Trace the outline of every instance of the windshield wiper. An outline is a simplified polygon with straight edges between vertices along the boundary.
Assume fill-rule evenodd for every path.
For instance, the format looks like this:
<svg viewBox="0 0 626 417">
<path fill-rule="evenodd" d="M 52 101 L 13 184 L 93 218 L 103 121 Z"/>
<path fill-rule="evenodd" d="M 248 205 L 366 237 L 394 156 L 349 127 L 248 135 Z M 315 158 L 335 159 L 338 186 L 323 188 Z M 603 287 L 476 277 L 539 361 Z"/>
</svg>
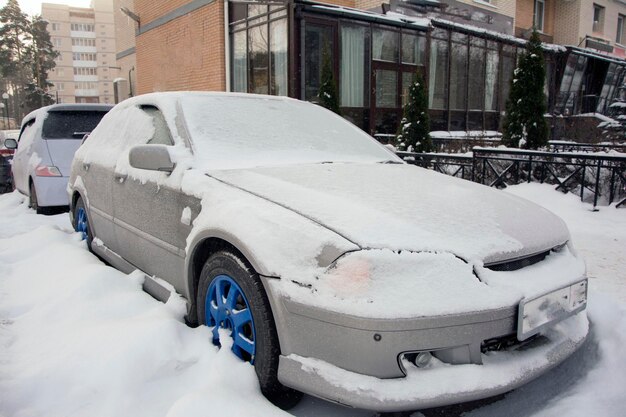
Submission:
<svg viewBox="0 0 626 417">
<path fill-rule="evenodd" d="M 383 164 L 402 164 L 404 163 L 399 161 L 393 160 L 382 160 L 384 161 L 379 161 L 376 163 Z"/>
</svg>

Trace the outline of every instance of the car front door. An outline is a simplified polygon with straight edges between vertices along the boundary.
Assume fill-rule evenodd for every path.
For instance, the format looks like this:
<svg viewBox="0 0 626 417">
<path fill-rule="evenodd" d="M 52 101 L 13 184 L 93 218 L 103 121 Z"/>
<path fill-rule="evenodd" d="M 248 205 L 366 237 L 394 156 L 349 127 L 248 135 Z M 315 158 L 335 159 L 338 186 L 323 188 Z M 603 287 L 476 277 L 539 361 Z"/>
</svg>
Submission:
<svg viewBox="0 0 626 417">
<path fill-rule="evenodd" d="M 29 194 L 28 172 L 29 166 L 29 161 L 32 154 L 32 149 L 34 145 L 35 133 L 36 129 L 35 122 L 35 118 L 33 118 L 26 122 L 21 130 L 18 142 L 18 148 L 15 153 L 13 158 L 12 165 L 13 178 L 15 187 L 24 194 Z"/>
<path fill-rule="evenodd" d="M 183 222 L 180 183 L 180 175 L 174 175 L 166 172 L 148 171 L 127 166 L 128 155 L 122 155 L 123 164 L 116 168 L 113 195 L 115 226 L 120 255 L 135 266 L 148 274 L 162 278 L 171 283 L 177 290 L 182 291 L 186 236 L 190 229 Z M 153 106 L 142 106 L 141 110 L 153 120 L 154 132 L 146 144 L 160 144 L 170 146 L 174 144 L 170 130 L 161 111 Z"/>
</svg>

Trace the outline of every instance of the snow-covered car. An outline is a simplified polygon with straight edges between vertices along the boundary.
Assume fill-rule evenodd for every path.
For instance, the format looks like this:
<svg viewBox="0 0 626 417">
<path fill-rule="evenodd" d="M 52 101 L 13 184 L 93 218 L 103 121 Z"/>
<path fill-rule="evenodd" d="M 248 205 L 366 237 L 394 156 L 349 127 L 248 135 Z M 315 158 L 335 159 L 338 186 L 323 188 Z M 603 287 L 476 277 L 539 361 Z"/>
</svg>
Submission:
<svg viewBox="0 0 626 417">
<path fill-rule="evenodd" d="M 11 163 L 14 153 L 14 149 L 10 149 L 5 146 L 5 139 L 12 139 L 17 141 L 19 134 L 19 130 L 2 130 L 0 133 L 0 193 L 9 192 L 12 188 L 11 167 Z"/>
<path fill-rule="evenodd" d="M 213 341 L 217 344 L 229 335 L 233 353 L 254 365 L 263 394 L 283 408 L 295 404 L 301 391 L 341 404 L 381 411 L 411 410 L 472 400 L 502 393 L 524 384 L 570 356 L 587 336 L 585 264 L 574 251 L 566 225 L 550 212 L 526 200 L 480 185 L 409 165 L 351 123 L 319 106 L 293 99 L 252 95 L 183 92 L 150 94 L 126 100 L 110 111 L 75 155 L 69 182 L 70 214 L 75 229 L 83 234 L 91 250 L 125 273 L 139 269 L 145 274 L 144 289 L 163 302 L 176 292 L 188 301 L 187 321 L 211 327 Z"/>
<path fill-rule="evenodd" d="M 29 197 L 29 205 L 39 213 L 44 213 L 53 207 L 68 206 L 67 193 L 66 189 L 72 160 L 75 152 L 81 144 L 82 138 L 96 126 L 106 112 L 111 109 L 113 105 L 101 104 L 57 104 L 38 109 L 25 116 L 22 122 L 18 143 L 12 142 L 11 147 L 17 146 L 12 164 L 12 174 L 15 188 Z"/>
</svg>

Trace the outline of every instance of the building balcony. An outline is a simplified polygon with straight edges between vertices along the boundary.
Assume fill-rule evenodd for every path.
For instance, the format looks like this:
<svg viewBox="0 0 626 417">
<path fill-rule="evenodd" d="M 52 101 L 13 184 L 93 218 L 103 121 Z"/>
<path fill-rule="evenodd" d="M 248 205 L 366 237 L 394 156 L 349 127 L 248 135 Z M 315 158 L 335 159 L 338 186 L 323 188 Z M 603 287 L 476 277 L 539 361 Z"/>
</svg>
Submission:
<svg viewBox="0 0 626 417">
<path fill-rule="evenodd" d="M 75 89 L 75 94 L 76 96 L 89 97 L 95 97 L 99 96 L 99 91 L 96 89 Z"/>
<path fill-rule="evenodd" d="M 97 47 L 95 46 L 72 46 L 72 52 L 83 52 L 96 53 L 97 51 Z"/>
<path fill-rule="evenodd" d="M 71 37 L 80 38 L 96 38 L 96 32 L 78 31 L 70 31 L 70 35 Z"/>
<path fill-rule="evenodd" d="M 76 82 L 97 82 L 98 80 L 98 76 L 96 75 L 74 75 L 73 80 Z"/>
<path fill-rule="evenodd" d="M 99 65 L 97 65 L 97 61 L 80 61 L 74 60 L 73 62 L 73 66 L 76 67 L 86 67 L 95 68 Z"/>
</svg>

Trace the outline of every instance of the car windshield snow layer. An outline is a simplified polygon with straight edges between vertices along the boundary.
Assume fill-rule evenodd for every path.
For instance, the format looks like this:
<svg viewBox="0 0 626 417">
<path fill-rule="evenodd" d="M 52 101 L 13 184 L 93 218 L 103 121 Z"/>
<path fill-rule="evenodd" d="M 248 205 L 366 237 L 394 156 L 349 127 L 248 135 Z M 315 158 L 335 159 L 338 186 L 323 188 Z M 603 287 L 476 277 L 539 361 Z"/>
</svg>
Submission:
<svg viewBox="0 0 626 417">
<path fill-rule="evenodd" d="M 86 133 L 91 132 L 97 125 L 106 113 L 105 111 L 50 111 L 43 124 L 42 133 L 42 137 L 45 139 L 82 139 Z"/>
<path fill-rule="evenodd" d="M 228 96 L 208 97 L 190 95 L 180 100 L 194 146 L 194 152 L 206 168 L 226 169 L 310 163 L 356 162 L 372 163 L 398 159 L 364 132 L 344 119 L 319 106 L 293 100 L 252 97 L 248 98 Z"/>
</svg>

